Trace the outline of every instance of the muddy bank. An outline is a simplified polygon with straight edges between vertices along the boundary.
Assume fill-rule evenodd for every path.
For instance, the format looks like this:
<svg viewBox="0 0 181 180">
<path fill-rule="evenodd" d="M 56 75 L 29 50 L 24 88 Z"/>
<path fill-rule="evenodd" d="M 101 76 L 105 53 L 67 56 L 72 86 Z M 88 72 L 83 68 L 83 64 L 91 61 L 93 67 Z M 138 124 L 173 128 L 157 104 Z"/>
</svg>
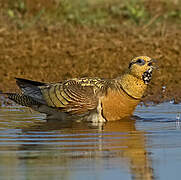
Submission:
<svg viewBox="0 0 181 180">
<path fill-rule="evenodd" d="M 74 77 L 95 76 L 109 78 L 113 78 L 119 76 L 127 69 L 130 59 L 134 57 L 134 56 L 145 55 L 155 58 L 158 62 L 159 70 L 155 72 L 152 81 L 144 98 L 144 101 L 149 101 L 160 102 L 174 98 L 177 103 L 181 100 L 181 93 L 180 89 L 181 85 L 181 63 L 180 59 L 181 55 L 181 32 L 177 26 L 173 27 L 168 27 L 162 26 L 153 30 L 144 30 L 138 27 L 134 29 L 126 28 L 108 29 L 81 27 L 65 26 L 57 25 L 46 27 L 42 26 L 30 29 L 20 30 L 15 28 L 13 29 L 5 26 L 0 28 L 0 90 L 5 91 L 17 91 L 17 87 L 15 83 L 14 77 L 18 77 L 27 78 L 39 81 L 54 82 Z"/>
</svg>

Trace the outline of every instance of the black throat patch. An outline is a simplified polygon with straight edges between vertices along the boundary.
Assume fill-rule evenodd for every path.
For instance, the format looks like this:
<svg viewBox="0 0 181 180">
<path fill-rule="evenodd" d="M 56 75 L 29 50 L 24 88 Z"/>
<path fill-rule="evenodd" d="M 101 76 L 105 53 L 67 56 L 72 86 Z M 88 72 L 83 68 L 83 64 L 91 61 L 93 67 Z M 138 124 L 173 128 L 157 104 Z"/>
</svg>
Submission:
<svg viewBox="0 0 181 180">
<path fill-rule="evenodd" d="M 152 77 L 152 73 L 153 69 L 151 68 L 148 69 L 148 70 L 143 73 L 142 78 L 145 84 L 148 84 L 150 81 Z"/>
</svg>

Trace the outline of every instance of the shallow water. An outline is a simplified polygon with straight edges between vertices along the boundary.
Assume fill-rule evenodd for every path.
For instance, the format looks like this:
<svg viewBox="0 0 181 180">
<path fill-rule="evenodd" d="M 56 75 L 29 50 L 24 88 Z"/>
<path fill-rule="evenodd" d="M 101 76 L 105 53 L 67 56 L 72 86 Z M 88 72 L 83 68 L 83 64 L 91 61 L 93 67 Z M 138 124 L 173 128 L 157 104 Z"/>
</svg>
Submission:
<svg viewBox="0 0 181 180">
<path fill-rule="evenodd" d="M 105 180 L 110 178 L 127 180 L 131 179 L 142 180 L 161 179 L 165 180 L 174 179 L 179 179 L 181 163 L 181 124 L 180 120 L 181 108 L 181 104 L 164 103 L 156 106 L 139 106 L 135 112 L 135 117 L 130 120 L 113 122 L 106 123 L 103 127 L 96 126 L 90 123 L 76 122 L 70 122 L 64 123 L 57 121 L 51 121 L 47 122 L 44 115 L 35 112 L 23 107 L 17 106 L 2 106 L 0 109 L 0 179 L 6 180 L 25 180 L 29 179 L 33 180 L 37 179 L 52 180 L 62 179 L 67 180 L 71 179 L 76 180 Z"/>
</svg>

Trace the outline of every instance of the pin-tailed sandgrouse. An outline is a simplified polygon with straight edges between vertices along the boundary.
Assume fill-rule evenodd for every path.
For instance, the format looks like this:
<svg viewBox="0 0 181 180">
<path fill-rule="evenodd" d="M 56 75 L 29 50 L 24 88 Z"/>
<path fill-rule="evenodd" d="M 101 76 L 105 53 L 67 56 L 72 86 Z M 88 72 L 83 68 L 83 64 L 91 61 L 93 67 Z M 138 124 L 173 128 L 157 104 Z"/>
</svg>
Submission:
<svg viewBox="0 0 181 180">
<path fill-rule="evenodd" d="M 131 116 L 134 110 L 140 101 L 152 76 L 152 72 L 154 68 L 154 61 L 150 57 L 144 56 L 140 56 L 133 59 L 130 63 L 127 72 L 120 77 L 113 79 L 91 78 L 78 78 L 67 80 L 61 82 L 55 83 L 45 83 L 39 82 L 18 78 L 16 78 L 18 86 L 19 86 L 22 92 L 21 94 L 13 93 L 6 93 L 10 99 L 21 105 L 29 107 L 42 113 L 46 113 L 48 118 L 56 119 L 77 118 L 86 118 L 88 120 L 100 122 L 106 121 L 110 121 L 119 120 L 126 117 Z"/>
</svg>

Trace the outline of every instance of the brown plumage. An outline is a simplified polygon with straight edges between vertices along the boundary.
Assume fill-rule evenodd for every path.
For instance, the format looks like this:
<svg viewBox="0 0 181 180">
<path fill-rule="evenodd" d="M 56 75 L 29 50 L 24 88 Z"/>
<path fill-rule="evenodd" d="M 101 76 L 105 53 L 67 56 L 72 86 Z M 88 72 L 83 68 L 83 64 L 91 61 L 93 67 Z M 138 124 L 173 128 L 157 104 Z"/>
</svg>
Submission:
<svg viewBox="0 0 181 180">
<path fill-rule="evenodd" d="M 153 61 L 150 57 L 145 56 L 141 56 L 135 58 L 130 62 L 128 70 L 124 75 L 115 79 L 87 78 L 78 78 L 67 80 L 62 82 L 54 83 L 45 83 L 28 80 L 24 79 L 16 78 L 18 85 L 22 91 L 22 94 L 11 93 L 7 93 L 8 97 L 13 100 L 17 103 L 26 106 L 43 113 L 46 113 L 48 118 L 58 119 L 75 118 L 85 118 L 92 121 L 109 121 L 118 120 L 132 115 L 135 108 L 139 102 L 144 93 L 146 89 L 147 85 L 151 79 L 153 68 L 154 70 Z"/>
</svg>

